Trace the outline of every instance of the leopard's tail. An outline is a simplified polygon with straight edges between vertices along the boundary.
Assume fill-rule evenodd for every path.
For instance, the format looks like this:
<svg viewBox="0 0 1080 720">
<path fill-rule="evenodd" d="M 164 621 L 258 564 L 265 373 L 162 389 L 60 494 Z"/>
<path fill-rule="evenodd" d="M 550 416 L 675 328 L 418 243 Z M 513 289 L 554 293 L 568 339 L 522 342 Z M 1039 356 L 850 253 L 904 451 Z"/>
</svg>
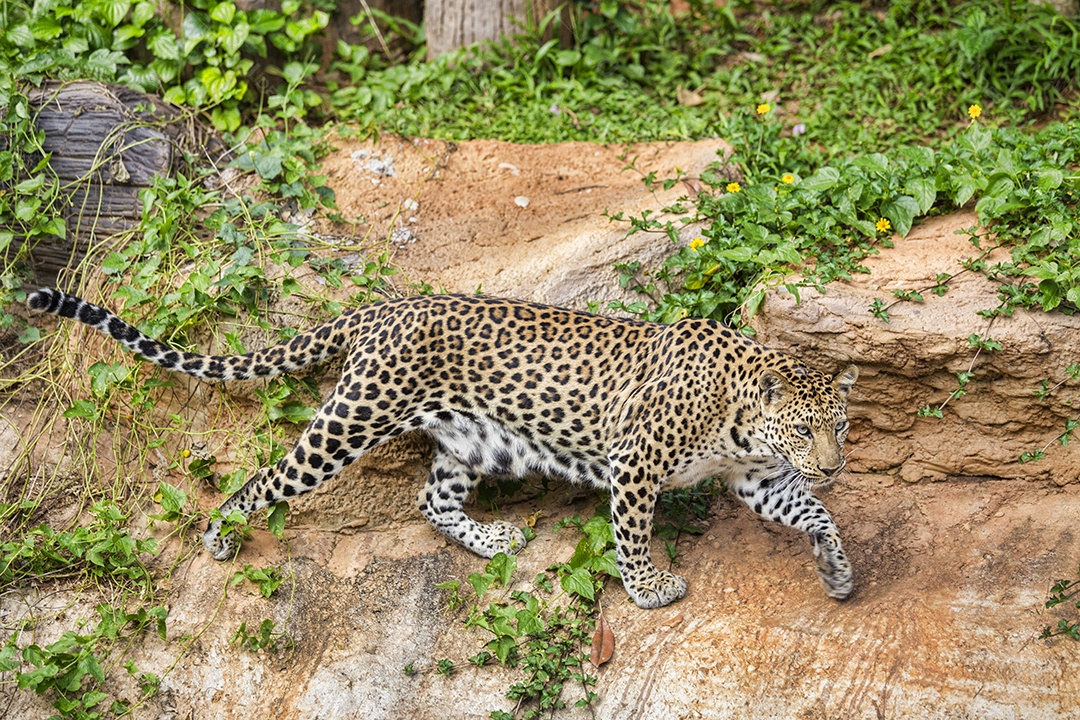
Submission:
<svg viewBox="0 0 1080 720">
<path fill-rule="evenodd" d="M 43 311 L 79 321 L 109 335 L 130 350 L 158 366 L 208 381 L 230 381 L 274 376 L 320 362 L 344 350 L 349 336 L 345 331 L 348 321 L 347 313 L 332 322 L 298 335 L 277 346 L 239 356 L 209 356 L 177 350 L 151 338 L 104 308 L 56 289 L 44 288 L 29 295 L 27 305 L 33 310 Z"/>
</svg>

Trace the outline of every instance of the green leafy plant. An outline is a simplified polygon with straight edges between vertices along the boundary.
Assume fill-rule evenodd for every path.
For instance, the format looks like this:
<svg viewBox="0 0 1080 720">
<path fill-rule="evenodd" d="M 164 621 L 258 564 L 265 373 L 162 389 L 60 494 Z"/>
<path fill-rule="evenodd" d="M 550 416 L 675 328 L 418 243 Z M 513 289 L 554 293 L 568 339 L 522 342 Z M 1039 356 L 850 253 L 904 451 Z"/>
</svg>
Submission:
<svg viewBox="0 0 1080 720">
<path fill-rule="evenodd" d="M 33 121 L 34 112 L 15 75 L 0 63 L 0 151 L 0 336 L 15 332 L 23 343 L 30 343 L 40 338 L 37 328 L 29 328 L 7 309 L 12 302 L 22 303 L 27 298 L 22 286 L 32 278 L 29 256 L 32 249 L 45 237 L 65 237 L 66 227 L 59 210 L 63 203 L 56 176 L 48 164 L 49 155 L 43 152 L 43 133 L 36 128 Z"/>
<path fill-rule="evenodd" d="M 513 712 L 498 710 L 491 713 L 492 718 L 533 718 L 548 715 L 567 705 L 562 696 L 571 684 L 580 687 L 577 707 L 587 707 L 598 698 L 595 692 L 596 677 L 586 672 L 592 633 L 596 627 L 595 615 L 606 578 L 618 575 L 615 557 L 613 528 L 605 513 L 601 513 L 584 520 L 578 515 L 559 522 L 555 528 L 575 527 L 583 534 L 568 562 L 554 564 L 532 580 L 533 591 L 512 589 L 513 579 L 517 566 L 516 557 L 500 553 L 493 558 L 481 573 L 472 573 L 465 584 L 456 579 L 437 585 L 447 593 L 451 610 L 472 604 L 464 625 L 479 629 L 490 638 L 478 653 L 467 659 L 472 666 L 479 667 L 494 663 L 520 670 L 522 680 L 508 687 L 507 698 L 517 703 Z M 457 667 L 451 659 L 444 659 L 437 664 L 436 672 L 449 675 Z M 466 584 L 472 589 L 471 601 L 461 593 Z"/>
<path fill-rule="evenodd" d="M 152 538 L 138 539 L 130 535 L 126 526 L 127 518 L 116 504 L 108 501 L 100 501 L 89 507 L 92 519 L 89 525 L 59 532 L 43 522 L 20 537 L 4 541 L 0 546 L 0 585 L 15 584 L 29 578 L 39 581 L 75 578 L 117 583 L 146 597 L 153 597 L 153 579 L 139 556 L 157 553 L 157 542 Z M 0 505 L 0 512 L 7 511 L 10 506 Z"/>
<path fill-rule="evenodd" d="M 154 500 L 159 503 L 164 512 L 150 515 L 151 518 L 168 522 L 176 522 L 193 517 L 193 513 L 189 513 L 185 510 L 188 501 L 187 494 L 182 490 L 163 480 L 154 496 Z"/>
<path fill-rule="evenodd" d="M 255 632 L 248 632 L 246 622 L 242 623 L 232 638 L 231 643 L 237 645 L 250 652 L 255 653 L 265 649 L 273 653 L 285 650 L 290 650 L 295 647 L 295 643 L 287 633 L 277 627 L 277 623 L 269 619 L 263 619 Z"/>
<path fill-rule="evenodd" d="M 1067 446 L 1077 428 L 1080 428 L 1080 416 L 1066 419 L 1064 429 L 1040 449 L 1023 453 L 1018 460 L 1021 463 L 1036 461 L 1046 457 L 1047 452 L 1053 444 L 1059 443 L 1063 446 Z M 1067 367 L 1065 373 L 1066 377 L 1052 385 L 1049 379 L 1042 381 L 1034 394 L 1040 402 L 1044 402 L 1072 381 L 1080 379 L 1080 363 L 1074 363 Z M 1066 403 L 1071 403 L 1067 398 Z"/>
<path fill-rule="evenodd" d="M 13 633 L 0 650 L 0 672 L 12 672 L 18 689 L 31 689 L 40 694 L 50 694 L 55 697 L 53 705 L 61 719 L 92 720 L 106 716 L 101 708 L 109 707 L 112 714 L 125 714 L 131 702 L 116 698 L 109 704 L 110 695 L 101 689 L 105 682 L 107 661 L 112 648 L 139 636 L 146 627 L 155 625 L 159 636 L 165 640 L 168 610 L 162 606 L 145 607 L 131 612 L 102 603 L 97 608 L 99 619 L 94 627 L 65 631 L 58 640 L 44 647 L 33 644 L 22 646 L 17 643 L 18 633 Z M 140 685 L 144 698 L 156 693 L 158 684 L 151 681 L 153 676 L 143 674 Z M 139 671 L 129 660 L 126 668 L 133 675 Z"/>
<path fill-rule="evenodd" d="M 685 535 L 701 535 L 705 530 L 699 523 L 708 517 L 709 511 L 722 486 L 713 478 L 709 478 L 698 486 L 660 493 L 658 510 L 654 525 L 654 535 L 664 540 L 666 553 L 673 564 L 677 564 L 679 552 L 678 542 Z"/>
<path fill-rule="evenodd" d="M 230 582 L 231 587 L 235 587 L 246 579 L 256 585 L 260 593 L 264 598 L 269 599 L 284 580 L 284 576 L 278 568 L 257 568 L 247 563 L 241 571 L 235 572 Z"/>
<path fill-rule="evenodd" d="M 1052 608 L 1067 603 L 1072 603 L 1080 611 L 1080 571 L 1076 579 L 1064 579 L 1057 582 L 1051 589 L 1049 598 L 1046 602 L 1046 608 Z M 1040 639 L 1045 639 L 1056 636 L 1064 635 L 1080 642 L 1080 619 L 1061 618 L 1055 626 L 1047 626 L 1040 635 Z"/>
<path fill-rule="evenodd" d="M 151 93 L 163 88 L 166 101 L 206 110 L 217 128 L 235 132 L 241 125 L 243 112 L 257 101 L 256 89 L 249 82 L 257 63 L 265 64 L 271 47 L 287 59 L 315 54 L 313 40 L 329 22 L 325 10 L 305 9 L 299 0 L 284 0 L 279 11 L 264 8 L 244 10 L 228 0 L 199 0 L 186 4 L 179 28 L 170 21 L 167 8 L 129 0 L 51 0 L 45 4 L 15 1 L 4 4 L 4 26 L 0 33 L 0 62 L 18 77 L 37 82 L 44 77 L 87 78 L 118 83 Z"/>
</svg>

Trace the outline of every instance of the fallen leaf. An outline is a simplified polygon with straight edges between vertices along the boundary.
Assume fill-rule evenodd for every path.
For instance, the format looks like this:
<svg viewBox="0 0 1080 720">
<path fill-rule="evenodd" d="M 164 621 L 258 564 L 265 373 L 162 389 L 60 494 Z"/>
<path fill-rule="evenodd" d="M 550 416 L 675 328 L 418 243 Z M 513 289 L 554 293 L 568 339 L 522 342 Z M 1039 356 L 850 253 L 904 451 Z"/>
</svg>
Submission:
<svg viewBox="0 0 1080 720">
<path fill-rule="evenodd" d="M 704 98 L 700 93 L 701 88 L 694 90 L 686 89 L 680 83 L 676 90 L 677 101 L 679 105 L 691 107 L 700 105 L 704 102 Z"/>
<path fill-rule="evenodd" d="M 670 629 L 676 627 L 683 622 L 683 615 L 679 614 L 665 621 L 662 625 L 663 628 Z"/>
<path fill-rule="evenodd" d="M 696 195 L 699 195 L 707 190 L 706 186 L 696 178 L 683 178 L 682 182 L 690 191 Z"/>
<path fill-rule="evenodd" d="M 615 638 L 603 614 L 601 612 L 599 619 L 592 641 L 591 662 L 594 666 L 598 668 L 609 661 L 613 655 L 615 644 Z"/>
<path fill-rule="evenodd" d="M 868 55 L 868 59 L 871 59 L 882 56 L 892 50 L 892 44 L 886 44 L 871 51 Z"/>
</svg>

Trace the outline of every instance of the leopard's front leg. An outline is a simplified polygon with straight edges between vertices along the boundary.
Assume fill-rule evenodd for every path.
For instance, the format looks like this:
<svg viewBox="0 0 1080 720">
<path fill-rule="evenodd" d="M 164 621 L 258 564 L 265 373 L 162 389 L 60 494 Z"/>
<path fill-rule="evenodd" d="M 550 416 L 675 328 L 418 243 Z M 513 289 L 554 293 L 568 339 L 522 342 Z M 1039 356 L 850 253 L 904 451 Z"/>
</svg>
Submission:
<svg viewBox="0 0 1080 720">
<path fill-rule="evenodd" d="M 653 520 L 660 484 L 642 469 L 640 463 L 633 463 L 638 466 L 636 470 L 622 469 L 614 465 L 611 486 L 611 506 L 618 566 L 626 591 L 638 606 L 644 608 L 658 608 L 679 600 L 686 595 L 687 584 L 684 578 L 656 567 L 651 560 L 650 546 Z"/>
<path fill-rule="evenodd" d="M 811 493 L 806 480 L 790 480 L 773 484 L 763 483 L 755 488 L 745 487 L 736 487 L 736 493 L 756 512 L 764 518 L 801 530 L 807 534 L 812 544 L 820 581 L 827 595 L 835 599 L 842 600 L 850 596 L 854 588 L 852 568 L 845 555 L 837 526 L 819 499 Z"/>
</svg>

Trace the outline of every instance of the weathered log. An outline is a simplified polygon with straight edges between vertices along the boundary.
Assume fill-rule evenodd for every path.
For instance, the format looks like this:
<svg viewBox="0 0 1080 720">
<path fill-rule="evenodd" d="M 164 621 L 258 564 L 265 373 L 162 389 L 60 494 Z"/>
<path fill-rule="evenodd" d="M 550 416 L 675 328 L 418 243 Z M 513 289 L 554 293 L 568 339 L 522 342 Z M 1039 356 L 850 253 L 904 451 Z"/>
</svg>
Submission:
<svg viewBox="0 0 1080 720">
<path fill-rule="evenodd" d="M 89 81 L 66 83 L 51 82 L 27 92 L 31 105 L 36 111 L 35 126 L 44 133 L 43 151 L 50 154 L 49 164 L 65 193 L 60 209 L 66 224 L 66 238 L 44 238 L 31 250 L 30 257 L 39 283 L 53 283 L 61 269 L 78 266 L 91 246 L 137 226 L 141 215 L 139 192 L 150 185 L 155 175 L 173 175 L 185 161 L 185 154 L 221 156 L 225 145 L 197 121 L 192 114 L 171 106 L 157 97 L 118 86 Z"/>
</svg>

